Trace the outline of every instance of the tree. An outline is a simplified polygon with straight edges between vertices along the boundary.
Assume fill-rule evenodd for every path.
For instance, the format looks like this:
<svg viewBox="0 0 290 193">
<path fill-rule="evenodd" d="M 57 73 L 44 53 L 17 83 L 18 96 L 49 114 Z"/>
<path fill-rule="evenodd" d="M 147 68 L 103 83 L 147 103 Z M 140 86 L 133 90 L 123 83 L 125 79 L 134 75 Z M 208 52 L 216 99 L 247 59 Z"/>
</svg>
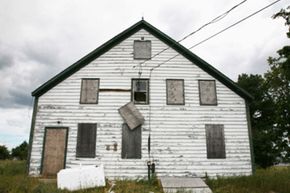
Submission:
<svg viewBox="0 0 290 193">
<path fill-rule="evenodd" d="M 272 118 L 272 114 L 274 107 L 273 101 L 271 99 L 267 94 L 268 88 L 265 83 L 265 79 L 260 75 L 251 75 L 243 74 L 239 76 L 238 81 L 238 85 L 246 90 L 254 96 L 254 100 L 249 103 L 251 120 L 252 128 L 252 135 L 253 143 L 255 158 L 255 163 L 260 166 L 264 168 L 272 165 L 276 161 L 276 157 L 278 153 L 273 147 L 273 141 L 276 141 L 272 133 L 271 135 L 272 126 L 274 122 Z"/>
<path fill-rule="evenodd" d="M 0 160 L 4 160 L 9 158 L 9 154 L 10 155 L 8 150 L 6 146 L 4 145 L 0 145 Z"/>
<path fill-rule="evenodd" d="M 268 61 L 270 68 L 264 75 L 264 77 L 260 75 L 249 75 L 243 74 L 239 76 L 238 83 L 239 85 L 253 95 L 255 99 L 250 104 L 250 111 L 253 130 L 253 143 L 256 163 L 262 167 L 267 167 L 274 164 L 276 162 L 290 162 L 290 147 L 289 143 L 290 137 L 289 138 L 290 130 L 290 46 L 284 46 L 283 48 L 277 51 L 279 57 L 269 57 Z M 290 6 L 286 9 L 282 9 L 272 17 L 275 19 L 281 17 L 286 20 L 285 25 L 290 26 Z M 290 38 L 290 27 L 287 33 L 288 38 Z"/>
<path fill-rule="evenodd" d="M 15 148 L 12 149 L 11 157 L 12 156 L 14 158 L 16 158 L 21 160 L 25 160 L 27 158 L 28 146 L 27 142 L 25 140 L 24 142 Z"/>
<path fill-rule="evenodd" d="M 289 143 L 290 137 L 290 46 L 288 45 L 277 51 L 278 57 L 274 58 L 269 56 L 268 62 L 270 66 L 270 70 L 265 74 L 266 83 L 270 86 L 269 93 L 270 93 L 275 104 L 275 114 L 274 118 L 275 124 L 273 125 L 273 129 L 275 132 L 277 140 L 275 142 L 275 146 L 280 149 L 280 157 L 281 161 L 286 162 L 290 162 L 290 147 Z M 289 30 L 287 33 L 287 37 L 290 38 L 290 6 L 286 9 L 281 9 L 281 11 L 277 13 L 273 16 L 274 19 L 281 17 L 286 20 L 285 25 L 289 26 Z"/>
</svg>

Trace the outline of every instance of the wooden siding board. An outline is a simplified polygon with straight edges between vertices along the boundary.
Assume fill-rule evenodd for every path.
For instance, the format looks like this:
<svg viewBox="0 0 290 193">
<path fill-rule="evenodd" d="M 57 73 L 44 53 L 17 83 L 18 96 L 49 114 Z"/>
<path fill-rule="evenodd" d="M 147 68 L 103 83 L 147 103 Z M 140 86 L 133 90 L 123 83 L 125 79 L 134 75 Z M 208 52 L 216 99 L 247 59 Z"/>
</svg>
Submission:
<svg viewBox="0 0 290 193">
<path fill-rule="evenodd" d="M 150 81 L 151 135 L 151 153 L 156 161 L 156 172 L 161 176 L 172 174 L 179 176 L 190 175 L 204 176 L 206 171 L 210 176 L 221 175 L 228 175 L 251 174 L 251 161 L 246 118 L 245 100 L 224 85 L 220 81 L 215 79 L 219 102 L 218 106 L 200 106 L 199 101 L 198 79 L 210 80 L 214 78 L 184 57 L 177 57 L 167 64 L 163 65 L 153 73 Z M 145 31 L 142 30 L 116 45 L 113 53 L 107 52 L 48 91 L 39 98 L 39 106 L 35 123 L 35 131 L 33 143 L 34 148 L 31 153 L 30 174 L 38 175 L 40 166 L 39 161 L 41 157 L 44 126 L 65 126 L 70 127 L 67 154 L 67 167 L 78 167 L 80 163 L 85 164 L 96 164 L 104 163 L 107 178 L 120 177 L 147 177 L 146 161 L 148 160 L 147 139 L 149 132 L 149 105 L 135 105 L 146 120 L 142 126 L 142 138 L 141 142 L 142 159 L 121 159 L 122 133 L 122 125 L 124 121 L 117 110 L 131 100 L 131 94 L 127 92 L 105 92 L 99 93 L 99 100 L 97 105 L 79 104 L 81 78 L 100 78 L 100 88 L 108 88 L 131 89 L 131 80 L 138 77 L 138 68 L 132 68 L 141 61 L 133 61 L 133 41 L 143 36 L 152 42 L 152 56 L 168 46 Z M 76 140 L 78 123 L 98 123 L 98 135 L 96 143 L 96 158 L 76 158 Z M 207 159 L 205 124 L 224 124 L 226 159 Z M 184 79 L 185 105 L 180 107 L 166 104 L 166 79 Z M 149 78 L 149 69 L 177 53 L 170 48 L 164 54 L 146 62 L 142 69 L 142 78 Z M 118 151 L 106 151 L 106 144 L 118 144 Z M 212 165 L 217 162 L 231 169 L 221 170 L 219 165 Z M 129 50 L 121 57 L 123 48 Z M 170 171 L 174 164 L 176 164 L 174 170 Z M 108 74 L 114 70 L 113 76 Z M 113 57 L 116 52 L 120 53 Z"/>
</svg>

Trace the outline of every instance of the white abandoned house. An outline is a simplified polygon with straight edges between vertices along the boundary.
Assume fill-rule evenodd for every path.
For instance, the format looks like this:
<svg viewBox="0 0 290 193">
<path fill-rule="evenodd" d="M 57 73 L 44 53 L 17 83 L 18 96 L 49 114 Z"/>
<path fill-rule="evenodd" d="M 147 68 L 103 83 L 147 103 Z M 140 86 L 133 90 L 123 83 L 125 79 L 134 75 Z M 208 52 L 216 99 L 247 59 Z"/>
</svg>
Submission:
<svg viewBox="0 0 290 193">
<path fill-rule="evenodd" d="M 105 177 L 110 178 L 134 178 L 147 176 L 147 161 L 154 162 L 157 176 L 183 176 L 250 175 L 253 168 L 252 163 L 251 136 L 247 103 L 251 99 L 250 95 L 240 88 L 231 80 L 213 67 L 162 32 L 145 21 L 141 20 L 99 47 L 36 89 L 32 94 L 35 98 L 30 138 L 30 150 L 28 162 L 29 175 L 55 175 L 61 168 L 73 168 L 81 165 L 95 165 L 104 164 Z"/>
</svg>

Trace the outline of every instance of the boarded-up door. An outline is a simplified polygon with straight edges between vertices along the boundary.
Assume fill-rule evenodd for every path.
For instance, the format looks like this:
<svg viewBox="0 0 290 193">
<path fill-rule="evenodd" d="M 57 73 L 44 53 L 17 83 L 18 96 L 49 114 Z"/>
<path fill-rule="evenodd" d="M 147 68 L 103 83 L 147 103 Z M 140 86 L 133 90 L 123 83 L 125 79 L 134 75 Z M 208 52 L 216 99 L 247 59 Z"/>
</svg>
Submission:
<svg viewBox="0 0 290 193">
<path fill-rule="evenodd" d="M 46 128 L 44 146 L 42 171 L 42 175 L 47 176 L 53 176 L 57 174 L 60 170 L 64 168 L 65 164 L 65 158 L 67 139 L 67 128 Z"/>
<path fill-rule="evenodd" d="M 128 125 L 125 123 L 124 122 L 122 129 L 122 159 L 141 159 L 141 147 L 142 139 L 141 130 L 141 126 L 138 127 L 133 130 L 129 129 Z"/>
</svg>

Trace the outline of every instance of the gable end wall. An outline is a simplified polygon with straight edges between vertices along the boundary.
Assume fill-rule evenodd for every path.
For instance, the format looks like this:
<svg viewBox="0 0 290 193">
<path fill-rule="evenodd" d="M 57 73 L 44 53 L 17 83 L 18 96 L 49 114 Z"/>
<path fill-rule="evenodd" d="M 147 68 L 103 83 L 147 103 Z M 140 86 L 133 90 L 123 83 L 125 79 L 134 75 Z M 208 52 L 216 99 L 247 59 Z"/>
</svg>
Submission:
<svg viewBox="0 0 290 193">
<path fill-rule="evenodd" d="M 105 175 L 110 178 L 117 177 L 128 177 L 147 176 L 147 165 L 148 157 L 147 144 L 149 132 L 149 116 L 151 116 L 151 155 L 156 162 L 156 171 L 159 176 L 171 175 L 180 176 L 205 176 L 205 172 L 208 176 L 225 175 L 251 175 L 251 160 L 246 112 L 245 100 L 217 80 L 216 79 L 217 100 L 218 106 L 200 106 L 199 101 L 198 80 L 215 80 L 214 78 L 180 55 L 154 71 L 150 80 L 150 95 L 151 115 L 149 115 L 149 105 L 136 105 L 145 118 L 145 122 L 142 128 L 142 159 L 121 159 L 122 129 L 123 121 L 117 110 L 131 100 L 131 91 L 114 92 L 109 89 L 118 89 L 131 90 L 131 78 L 138 78 L 138 67 L 134 68 L 141 60 L 133 60 L 133 42 L 142 38 L 152 41 L 152 56 L 168 46 L 144 30 L 140 30 L 111 49 L 39 97 L 34 131 L 29 174 L 38 176 L 41 168 L 41 160 L 45 127 L 69 127 L 68 143 L 66 159 L 66 167 L 77 167 L 80 163 L 84 165 L 105 163 Z M 76 158 L 77 123 L 97 123 L 96 158 Z M 224 130 L 226 153 L 226 159 L 207 159 L 205 124 L 224 124 Z M 100 89 L 108 89 L 108 91 L 99 93 L 98 104 L 79 104 L 80 98 L 81 78 L 100 78 Z M 185 105 L 166 105 L 166 79 L 184 79 Z M 167 51 L 147 62 L 142 69 L 142 78 L 149 78 L 149 69 L 177 54 L 174 50 L 168 49 Z M 108 146 L 112 146 L 117 142 L 117 151 L 107 150 Z"/>
</svg>

